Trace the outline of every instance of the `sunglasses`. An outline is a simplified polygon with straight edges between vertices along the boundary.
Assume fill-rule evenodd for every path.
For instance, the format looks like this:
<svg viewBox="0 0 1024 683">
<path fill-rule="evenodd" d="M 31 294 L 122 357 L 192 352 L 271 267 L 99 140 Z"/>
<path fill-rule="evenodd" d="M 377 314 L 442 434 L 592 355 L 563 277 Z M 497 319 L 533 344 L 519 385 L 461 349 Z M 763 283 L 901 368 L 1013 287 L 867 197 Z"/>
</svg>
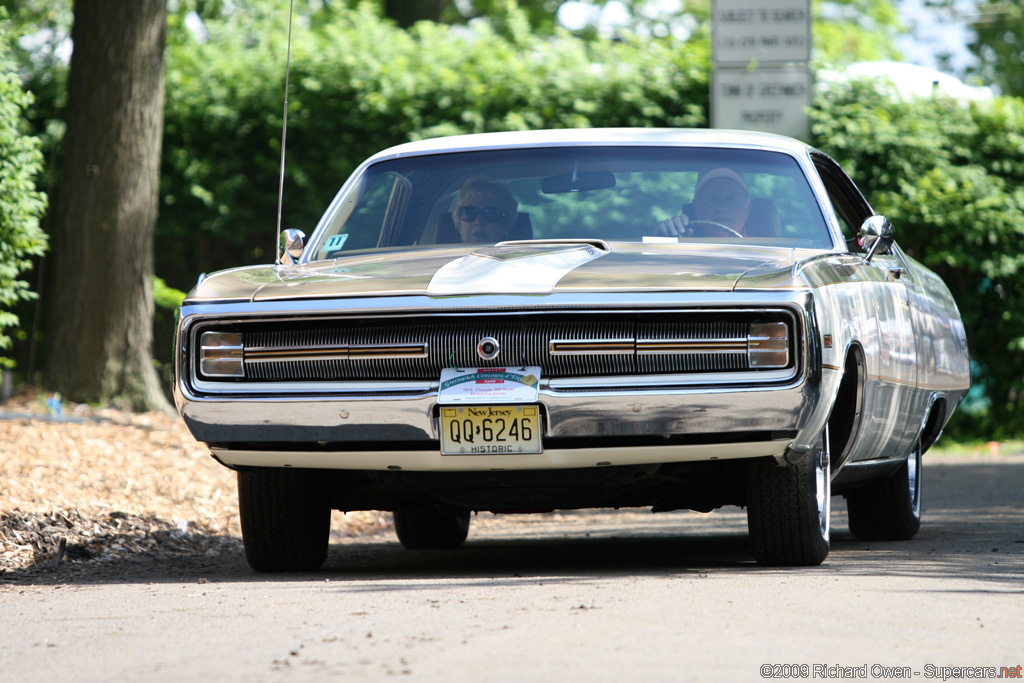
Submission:
<svg viewBox="0 0 1024 683">
<path fill-rule="evenodd" d="M 458 215 L 460 220 L 470 222 L 476 221 L 478 217 L 485 222 L 490 223 L 496 223 L 502 221 L 506 216 L 506 212 L 499 208 L 495 207 L 486 207 L 482 208 L 470 205 L 460 207 Z"/>
</svg>

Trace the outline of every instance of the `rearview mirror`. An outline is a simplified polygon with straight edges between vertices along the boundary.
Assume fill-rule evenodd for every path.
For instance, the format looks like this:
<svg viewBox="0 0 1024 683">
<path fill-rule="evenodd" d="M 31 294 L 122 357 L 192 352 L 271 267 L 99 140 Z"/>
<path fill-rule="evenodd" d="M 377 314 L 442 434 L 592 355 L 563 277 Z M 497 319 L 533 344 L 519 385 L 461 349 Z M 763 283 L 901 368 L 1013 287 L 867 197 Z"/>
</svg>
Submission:
<svg viewBox="0 0 1024 683">
<path fill-rule="evenodd" d="M 552 176 L 544 179 L 541 190 L 545 194 L 558 194 L 611 188 L 617 184 L 614 174 L 608 171 L 596 171 Z"/>
</svg>

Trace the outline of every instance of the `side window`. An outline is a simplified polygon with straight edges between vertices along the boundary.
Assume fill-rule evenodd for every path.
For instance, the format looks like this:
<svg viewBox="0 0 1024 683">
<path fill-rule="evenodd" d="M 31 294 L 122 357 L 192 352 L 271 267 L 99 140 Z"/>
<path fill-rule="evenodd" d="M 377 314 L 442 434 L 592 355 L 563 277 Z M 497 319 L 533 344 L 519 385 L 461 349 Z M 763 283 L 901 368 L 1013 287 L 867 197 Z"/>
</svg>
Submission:
<svg viewBox="0 0 1024 683">
<path fill-rule="evenodd" d="M 353 193 L 342 206 L 325 235 L 325 240 L 320 246 L 318 257 L 322 259 L 334 257 L 340 252 L 377 247 L 393 218 L 396 190 L 402 186 L 401 177 L 391 173 L 384 173 L 371 181 L 368 185 Z"/>
<path fill-rule="evenodd" d="M 871 210 L 864 198 L 837 164 L 826 157 L 814 157 L 816 168 L 825 187 L 830 201 L 840 224 L 847 247 L 851 251 L 863 251 L 857 238 L 857 234 L 864 219 L 871 215 Z"/>
</svg>

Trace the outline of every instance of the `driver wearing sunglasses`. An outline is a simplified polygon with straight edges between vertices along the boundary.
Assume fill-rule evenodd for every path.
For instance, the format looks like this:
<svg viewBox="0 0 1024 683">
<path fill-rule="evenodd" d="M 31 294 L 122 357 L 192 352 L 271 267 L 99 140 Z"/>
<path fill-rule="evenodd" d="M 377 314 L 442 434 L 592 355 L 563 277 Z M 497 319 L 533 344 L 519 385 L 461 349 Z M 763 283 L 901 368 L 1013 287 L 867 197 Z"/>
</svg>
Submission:
<svg viewBox="0 0 1024 683">
<path fill-rule="evenodd" d="M 467 179 L 457 196 L 456 205 L 452 213 L 454 223 L 464 243 L 493 243 L 505 240 L 517 217 L 518 202 L 505 183 L 493 182 L 481 177 Z"/>
</svg>

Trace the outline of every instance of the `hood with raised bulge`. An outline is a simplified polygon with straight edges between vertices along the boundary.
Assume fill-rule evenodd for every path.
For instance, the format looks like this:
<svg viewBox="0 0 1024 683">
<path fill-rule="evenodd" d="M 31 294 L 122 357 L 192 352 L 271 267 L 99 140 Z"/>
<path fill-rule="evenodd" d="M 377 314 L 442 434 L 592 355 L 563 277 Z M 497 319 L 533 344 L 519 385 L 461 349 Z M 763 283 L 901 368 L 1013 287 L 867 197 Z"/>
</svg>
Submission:
<svg viewBox="0 0 1024 683">
<path fill-rule="evenodd" d="M 616 244 L 608 251 L 587 243 L 541 243 L 497 246 L 464 247 L 396 252 L 376 252 L 290 267 L 257 266 L 222 271 L 207 278 L 188 296 L 190 301 L 226 299 L 262 301 L 332 297 L 417 295 L 448 296 L 483 294 L 543 294 L 563 291 L 586 292 L 668 291 L 672 290 L 729 291 L 745 276 L 772 274 L 786 278 L 798 255 L 793 250 L 765 247 L 708 245 Z"/>
</svg>

